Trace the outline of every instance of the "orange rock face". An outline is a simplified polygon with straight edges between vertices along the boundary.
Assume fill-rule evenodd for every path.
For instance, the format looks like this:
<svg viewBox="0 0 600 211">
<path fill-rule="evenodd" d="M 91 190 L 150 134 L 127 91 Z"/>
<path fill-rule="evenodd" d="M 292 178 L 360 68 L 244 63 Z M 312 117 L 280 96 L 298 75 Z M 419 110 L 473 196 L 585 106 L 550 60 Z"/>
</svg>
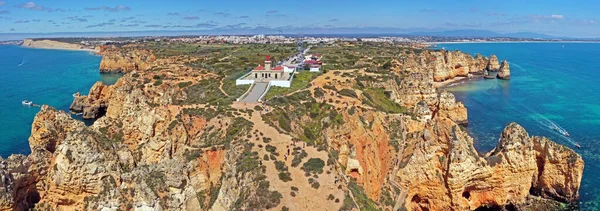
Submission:
<svg viewBox="0 0 600 211">
<path fill-rule="evenodd" d="M 486 156 L 480 156 L 473 147 L 473 140 L 451 120 L 446 118 L 436 118 L 427 124 L 421 133 L 409 135 L 408 144 L 408 154 L 404 155 L 396 178 L 408 192 L 404 206 L 410 210 L 472 210 L 485 206 L 500 206 L 511 203 L 516 204 L 524 203 L 531 190 L 540 190 L 540 195 L 566 202 L 575 202 L 578 198 L 577 191 L 572 191 L 579 188 L 583 169 L 583 162 L 581 157 L 568 148 L 548 141 L 547 139 L 529 136 L 522 127 L 514 123 L 508 125 L 502 134 L 498 146 Z M 547 157 L 560 158 L 571 158 L 560 161 L 548 162 Z M 552 172 L 552 176 L 548 175 L 546 171 Z"/>
<path fill-rule="evenodd" d="M 152 65 L 152 64 L 156 59 L 155 55 L 151 51 L 147 50 L 135 49 L 126 49 L 106 47 L 101 50 L 100 54 L 104 56 L 100 64 L 100 72 L 119 72 L 124 73 L 132 71 L 136 71 L 149 69 Z"/>
</svg>

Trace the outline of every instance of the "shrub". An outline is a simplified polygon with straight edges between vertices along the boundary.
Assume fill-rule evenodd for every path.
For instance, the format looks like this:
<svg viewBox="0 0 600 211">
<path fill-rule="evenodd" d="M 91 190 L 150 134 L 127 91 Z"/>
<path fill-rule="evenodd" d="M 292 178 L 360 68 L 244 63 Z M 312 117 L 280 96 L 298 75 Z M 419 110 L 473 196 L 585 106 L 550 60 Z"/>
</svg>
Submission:
<svg viewBox="0 0 600 211">
<path fill-rule="evenodd" d="M 187 87 L 188 86 L 192 84 L 192 82 L 180 82 L 179 84 L 178 82 L 178 87 L 181 88 Z"/>
<path fill-rule="evenodd" d="M 325 165 L 325 163 L 322 159 L 318 158 L 311 158 L 306 162 L 304 163 L 302 168 L 307 174 L 311 173 L 315 173 L 319 174 L 323 173 L 323 168 Z"/>
<path fill-rule="evenodd" d="M 280 180 L 282 180 L 284 182 L 292 181 L 291 175 L 292 174 L 286 171 L 284 172 L 280 172 L 278 175 Z"/>
<path fill-rule="evenodd" d="M 341 95 L 349 97 L 358 98 L 358 97 L 355 91 L 353 90 L 347 89 L 343 89 L 338 92 Z"/>
</svg>

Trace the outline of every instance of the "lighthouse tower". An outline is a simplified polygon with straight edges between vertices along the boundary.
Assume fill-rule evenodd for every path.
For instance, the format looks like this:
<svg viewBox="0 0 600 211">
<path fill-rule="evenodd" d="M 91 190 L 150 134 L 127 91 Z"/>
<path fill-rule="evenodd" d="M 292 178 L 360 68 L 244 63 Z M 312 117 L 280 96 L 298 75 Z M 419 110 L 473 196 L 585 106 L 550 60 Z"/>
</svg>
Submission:
<svg viewBox="0 0 600 211">
<path fill-rule="evenodd" d="M 271 69 L 271 60 L 269 55 L 267 55 L 265 59 L 265 68 L 264 66 L 265 71 L 270 71 Z"/>
</svg>

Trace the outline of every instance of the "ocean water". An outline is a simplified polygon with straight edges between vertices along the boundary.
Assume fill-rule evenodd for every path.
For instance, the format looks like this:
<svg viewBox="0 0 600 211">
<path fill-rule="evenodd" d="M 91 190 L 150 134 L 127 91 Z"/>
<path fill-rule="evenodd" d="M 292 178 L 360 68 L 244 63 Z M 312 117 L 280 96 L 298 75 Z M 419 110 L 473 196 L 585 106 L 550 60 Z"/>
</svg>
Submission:
<svg viewBox="0 0 600 211">
<path fill-rule="evenodd" d="M 475 146 L 479 152 L 485 154 L 495 147 L 501 132 L 507 124 L 514 121 L 520 124 L 532 135 L 549 137 L 554 141 L 570 147 L 583 156 L 585 166 L 580 193 L 582 210 L 599 210 L 600 194 L 600 132 L 600 61 L 597 56 L 600 55 L 600 43 L 478 43 L 476 44 L 446 44 L 439 46 L 451 50 L 459 50 L 473 54 L 480 53 L 487 56 L 495 53 L 500 61 L 507 60 L 511 68 L 511 81 L 493 80 L 475 80 L 447 88 L 468 108 L 469 120 L 468 130 L 475 139 Z M 569 132 L 570 137 L 565 137 L 553 129 L 553 123 Z M 576 149 L 575 143 L 581 144 L 581 149 Z"/>
<path fill-rule="evenodd" d="M 28 140 L 31 130 L 31 125 L 36 114 L 41 109 L 37 107 L 22 106 L 21 100 L 31 100 L 36 104 L 46 104 L 61 110 L 67 111 L 73 99 L 72 94 L 76 92 L 87 94 L 94 83 L 100 81 L 109 84 L 114 84 L 119 76 L 114 74 L 99 74 L 100 57 L 84 51 L 66 51 L 23 48 L 18 46 L 0 46 L 0 156 L 5 157 L 17 153 L 28 155 L 30 151 Z"/>
</svg>

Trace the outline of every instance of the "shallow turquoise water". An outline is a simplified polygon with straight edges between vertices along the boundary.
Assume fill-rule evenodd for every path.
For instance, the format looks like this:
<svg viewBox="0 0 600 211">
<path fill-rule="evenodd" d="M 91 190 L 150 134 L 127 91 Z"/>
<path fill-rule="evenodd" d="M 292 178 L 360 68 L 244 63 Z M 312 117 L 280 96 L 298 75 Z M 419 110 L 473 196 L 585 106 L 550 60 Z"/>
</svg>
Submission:
<svg viewBox="0 0 600 211">
<path fill-rule="evenodd" d="M 468 131 L 476 138 L 476 148 L 482 153 L 486 153 L 496 146 L 499 136 L 505 125 L 513 121 L 522 125 L 531 135 L 544 136 L 575 149 L 574 143 L 578 143 L 583 147 L 575 150 L 584 157 L 585 167 L 580 195 L 583 210 L 599 210 L 600 192 L 600 145 L 600 62 L 597 57 L 600 53 L 600 43 L 480 43 L 478 44 L 447 44 L 439 46 L 451 50 L 459 50 L 473 54 L 480 53 L 487 56 L 495 54 L 502 60 L 508 60 L 511 68 L 511 81 L 489 80 L 480 80 L 467 82 L 447 89 L 468 107 L 469 121 Z M 570 133 L 571 137 L 566 138 L 552 129 L 551 122 L 560 126 Z"/>
<path fill-rule="evenodd" d="M 73 99 L 72 94 L 76 92 L 87 94 L 92 85 L 97 81 L 102 81 L 108 84 L 112 84 L 116 82 L 118 75 L 111 75 L 99 74 L 99 64 L 102 58 L 87 52 L 34 49 L 24 48 L 17 46 L 0 46 L 0 135 L 0 156 L 5 157 L 15 153 L 29 154 L 30 150 L 27 139 L 29 137 L 34 116 L 39 111 L 39 107 L 28 107 L 21 104 L 21 100 L 30 100 L 37 104 L 46 104 L 66 111 Z"/>
</svg>

